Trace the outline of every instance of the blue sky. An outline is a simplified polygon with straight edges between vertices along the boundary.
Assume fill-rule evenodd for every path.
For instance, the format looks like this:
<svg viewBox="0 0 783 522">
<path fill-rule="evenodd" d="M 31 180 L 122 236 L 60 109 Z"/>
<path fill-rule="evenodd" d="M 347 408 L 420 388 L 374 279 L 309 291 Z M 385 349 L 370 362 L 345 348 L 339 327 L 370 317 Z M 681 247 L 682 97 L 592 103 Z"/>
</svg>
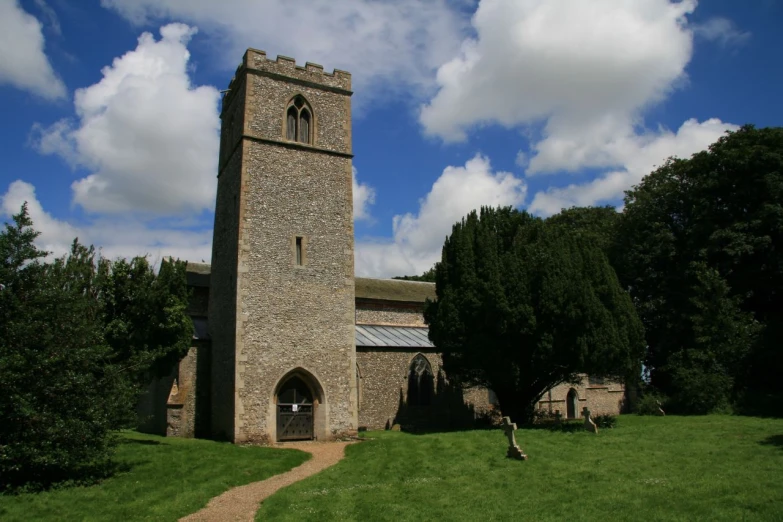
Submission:
<svg viewBox="0 0 783 522">
<path fill-rule="evenodd" d="M 572 205 L 621 205 L 623 192 L 670 156 L 689 157 L 738 125 L 779 126 L 783 120 L 781 52 L 783 48 L 783 1 L 681 0 L 450 0 L 317 0 L 294 2 L 283 0 L 83 0 L 0 0 L 0 152 L 0 208 L 6 220 L 27 200 L 44 248 L 62 254 L 74 236 L 97 246 L 109 257 L 149 254 L 154 260 L 168 254 L 200 262 L 210 258 L 219 122 L 219 90 L 226 88 L 245 48 L 254 47 L 278 54 L 349 71 L 353 74 L 356 274 L 382 277 L 423 272 L 432 265 L 453 222 L 480 205 L 513 205 L 544 217 Z"/>
</svg>

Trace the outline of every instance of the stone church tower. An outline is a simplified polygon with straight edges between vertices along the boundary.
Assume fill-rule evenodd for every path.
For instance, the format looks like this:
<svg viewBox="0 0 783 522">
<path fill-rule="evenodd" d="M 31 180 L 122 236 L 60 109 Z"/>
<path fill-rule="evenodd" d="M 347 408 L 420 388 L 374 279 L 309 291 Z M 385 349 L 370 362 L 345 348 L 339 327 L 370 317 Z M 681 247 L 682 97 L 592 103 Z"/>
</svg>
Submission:
<svg viewBox="0 0 783 522">
<path fill-rule="evenodd" d="M 353 229 L 352 208 L 351 75 L 338 69 L 329 75 L 318 65 L 295 66 L 295 60 L 279 56 L 276 61 L 268 60 L 264 52 L 248 49 L 222 101 L 222 122 L 209 303 L 209 334 L 211 338 L 211 432 L 232 441 L 272 441 L 309 435 L 296 430 L 312 430 L 312 436 L 321 440 L 355 432 L 358 428 L 356 367 Z M 298 427 L 303 412 L 312 412 L 312 418 Z"/>
</svg>

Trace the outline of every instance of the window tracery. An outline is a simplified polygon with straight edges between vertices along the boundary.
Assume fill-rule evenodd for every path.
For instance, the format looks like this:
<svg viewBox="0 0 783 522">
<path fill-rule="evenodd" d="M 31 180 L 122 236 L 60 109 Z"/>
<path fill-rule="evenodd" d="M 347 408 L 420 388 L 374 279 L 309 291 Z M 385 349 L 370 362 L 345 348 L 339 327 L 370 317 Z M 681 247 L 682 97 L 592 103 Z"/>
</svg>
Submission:
<svg viewBox="0 0 783 522">
<path fill-rule="evenodd" d="M 408 398 L 407 402 L 409 406 L 426 406 L 430 405 L 432 397 L 434 380 L 432 370 L 429 362 L 422 354 L 418 354 L 413 359 L 409 368 L 408 383 Z"/>
<path fill-rule="evenodd" d="M 312 110 L 303 96 L 297 95 L 291 101 L 286 111 L 286 128 L 285 135 L 287 140 L 308 144 L 312 144 L 312 125 L 313 119 L 312 114 Z"/>
</svg>

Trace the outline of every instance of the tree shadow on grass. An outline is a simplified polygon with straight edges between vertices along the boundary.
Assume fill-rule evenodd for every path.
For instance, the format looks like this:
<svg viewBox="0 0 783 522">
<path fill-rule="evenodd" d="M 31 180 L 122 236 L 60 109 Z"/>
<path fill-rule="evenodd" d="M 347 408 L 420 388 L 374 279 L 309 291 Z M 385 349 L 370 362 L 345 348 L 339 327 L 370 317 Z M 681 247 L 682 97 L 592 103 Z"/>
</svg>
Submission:
<svg viewBox="0 0 783 522">
<path fill-rule="evenodd" d="M 529 424 L 523 425 L 518 428 L 521 430 L 544 430 L 549 431 L 571 433 L 576 432 L 585 431 L 584 425 L 583 421 L 564 421 L 560 423 L 551 423 Z"/>
<path fill-rule="evenodd" d="M 770 436 L 763 440 L 758 444 L 775 446 L 782 450 L 783 450 L 783 434 L 776 435 Z"/>
<path fill-rule="evenodd" d="M 161 442 L 153 440 L 145 439 L 133 439 L 128 438 L 120 440 L 120 444 L 129 444 L 152 445 L 160 445 L 165 444 Z"/>
</svg>

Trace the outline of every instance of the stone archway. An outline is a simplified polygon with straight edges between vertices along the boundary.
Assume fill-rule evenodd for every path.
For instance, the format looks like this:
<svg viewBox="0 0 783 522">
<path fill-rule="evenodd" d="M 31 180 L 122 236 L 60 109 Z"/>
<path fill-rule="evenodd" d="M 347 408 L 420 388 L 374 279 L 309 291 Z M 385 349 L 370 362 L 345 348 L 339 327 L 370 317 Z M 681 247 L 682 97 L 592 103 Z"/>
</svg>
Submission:
<svg viewBox="0 0 783 522">
<path fill-rule="evenodd" d="M 277 441 L 305 440 L 318 439 L 324 425 L 324 408 L 323 391 L 317 380 L 308 372 L 298 369 L 289 373 L 280 380 L 275 392 L 275 428 Z"/>
<path fill-rule="evenodd" d="M 566 401 L 567 415 L 567 419 L 573 419 L 577 418 L 578 406 L 578 394 L 575 389 L 571 388 L 568 393 Z"/>
</svg>

